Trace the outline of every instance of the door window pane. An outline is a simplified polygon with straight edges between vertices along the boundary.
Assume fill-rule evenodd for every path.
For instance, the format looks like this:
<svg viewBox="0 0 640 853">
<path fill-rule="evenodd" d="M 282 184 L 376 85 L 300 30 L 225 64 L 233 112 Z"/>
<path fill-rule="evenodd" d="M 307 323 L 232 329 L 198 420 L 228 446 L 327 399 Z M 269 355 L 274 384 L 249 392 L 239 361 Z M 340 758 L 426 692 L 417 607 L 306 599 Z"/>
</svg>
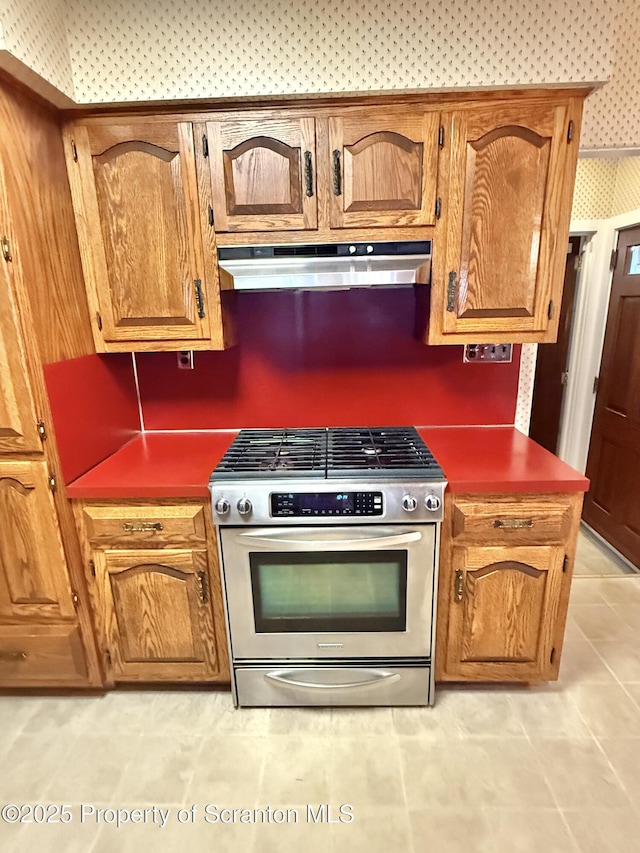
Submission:
<svg viewBox="0 0 640 853">
<path fill-rule="evenodd" d="M 257 633 L 293 632 L 404 631 L 406 626 L 407 551 L 349 552 L 297 553 L 251 553 L 250 560 L 255 624 Z"/>
<path fill-rule="evenodd" d="M 629 253 L 630 251 L 630 260 L 628 274 L 633 275 L 640 275 L 640 245 L 630 247 Z"/>
</svg>

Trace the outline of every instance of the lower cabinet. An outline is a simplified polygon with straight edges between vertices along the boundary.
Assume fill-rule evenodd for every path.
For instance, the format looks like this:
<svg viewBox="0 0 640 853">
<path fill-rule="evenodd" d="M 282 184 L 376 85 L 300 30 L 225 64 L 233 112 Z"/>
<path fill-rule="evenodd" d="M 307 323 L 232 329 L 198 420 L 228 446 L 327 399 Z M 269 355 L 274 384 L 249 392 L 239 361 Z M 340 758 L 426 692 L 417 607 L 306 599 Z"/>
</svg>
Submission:
<svg viewBox="0 0 640 853">
<path fill-rule="evenodd" d="M 582 498 L 582 494 L 558 495 L 448 495 L 442 533 L 436 654 L 436 677 L 441 680 L 460 681 L 524 681 L 555 680 L 558 676 Z"/>
<path fill-rule="evenodd" d="M 86 544 L 95 620 L 108 681 L 225 682 L 229 681 L 229 666 L 214 529 L 205 504 L 169 505 L 165 501 L 162 505 L 82 504 L 76 507 L 76 514 Z"/>
</svg>

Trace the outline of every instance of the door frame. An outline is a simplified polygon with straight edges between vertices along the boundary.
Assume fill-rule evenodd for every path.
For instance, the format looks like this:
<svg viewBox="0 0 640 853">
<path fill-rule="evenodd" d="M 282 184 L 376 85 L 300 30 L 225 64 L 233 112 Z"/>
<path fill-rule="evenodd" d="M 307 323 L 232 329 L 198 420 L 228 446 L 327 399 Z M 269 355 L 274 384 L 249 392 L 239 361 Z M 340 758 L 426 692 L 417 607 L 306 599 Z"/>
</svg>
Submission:
<svg viewBox="0 0 640 853">
<path fill-rule="evenodd" d="M 594 378 L 599 377 L 613 275 L 610 265 L 612 251 L 617 247 L 620 230 L 640 224 L 640 210 L 635 210 L 608 219 L 600 220 L 575 220 L 571 222 L 570 236 L 587 236 L 581 274 L 579 280 L 572 339 L 569 352 L 568 369 L 569 373 L 558 441 L 558 456 L 580 472 L 585 472 L 595 408 Z"/>
</svg>

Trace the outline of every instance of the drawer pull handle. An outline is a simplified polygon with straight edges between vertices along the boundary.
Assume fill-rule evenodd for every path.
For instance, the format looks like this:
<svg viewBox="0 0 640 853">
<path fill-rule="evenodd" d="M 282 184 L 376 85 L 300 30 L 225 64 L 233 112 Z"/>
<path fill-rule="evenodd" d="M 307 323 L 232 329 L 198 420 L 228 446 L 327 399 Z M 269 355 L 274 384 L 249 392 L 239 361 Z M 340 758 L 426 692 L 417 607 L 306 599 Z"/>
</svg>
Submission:
<svg viewBox="0 0 640 853">
<path fill-rule="evenodd" d="M 137 523 L 125 522 L 123 525 L 123 531 L 128 533 L 141 532 L 148 532 L 161 531 L 165 528 L 161 522 L 141 522 Z"/>
<path fill-rule="evenodd" d="M 15 651 L 10 651 L 4 652 L 0 651 L 0 662 L 16 662 L 23 661 L 27 659 L 27 654 L 23 652 Z"/>
<path fill-rule="evenodd" d="M 456 602 L 461 602 L 463 598 L 464 588 L 464 572 L 461 570 L 456 570 L 455 575 L 455 598 Z"/>
<path fill-rule="evenodd" d="M 512 529 L 533 528 L 533 518 L 525 518 L 523 519 L 496 519 L 493 523 L 494 528 Z"/>
</svg>

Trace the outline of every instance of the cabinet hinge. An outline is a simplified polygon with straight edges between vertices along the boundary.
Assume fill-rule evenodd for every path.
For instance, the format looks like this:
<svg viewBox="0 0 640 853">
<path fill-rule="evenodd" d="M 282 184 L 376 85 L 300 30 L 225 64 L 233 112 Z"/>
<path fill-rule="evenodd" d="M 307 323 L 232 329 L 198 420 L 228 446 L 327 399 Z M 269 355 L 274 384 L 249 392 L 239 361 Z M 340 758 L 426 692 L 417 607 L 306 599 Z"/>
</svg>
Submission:
<svg viewBox="0 0 640 853">
<path fill-rule="evenodd" d="M 73 159 L 76 162 L 78 162 L 78 154 L 76 145 L 74 140 L 72 138 L 71 143 L 71 147 Z"/>
<path fill-rule="evenodd" d="M 41 419 L 37 421 L 37 431 L 41 441 L 47 440 L 47 435 L 46 428 L 44 420 Z"/>
<path fill-rule="evenodd" d="M 445 137 L 445 130 L 443 125 L 442 124 L 439 128 L 438 135 L 438 144 L 441 149 L 444 147 Z"/>
<path fill-rule="evenodd" d="M 555 659 L 556 653 L 556 649 L 554 648 L 556 647 L 552 648 L 550 656 L 550 663 L 553 664 Z"/>
<path fill-rule="evenodd" d="M 202 287 L 202 283 L 200 279 L 194 279 L 194 285 L 197 311 L 199 319 L 203 319 L 205 317 L 204 302 Z"/>
<path fill-rule="evenodd" d="M 553 315 L 553 300 L 550 300 L 548 306 L 548 319 L 552 319 Z"/>
<path fill-rule="evenodd" d="M 211 205 L 209 205 L 208 208 L 208 216 L 209 224 L 212 228 L 214 225 L 214 211 Z"/>
<path fill-rule="evenodd" d="M 617 248 L 613 250 L 612 250 L 611 254 L 610 263 L 610 271 L 614 271 L 617 264 L 618 259 L 618 255 L 619 253 Z"/>
<path fill-rule="evenodd" d="M 564 557 L 562 569 L 563 573 L 566 573 L 568 569 L 569 563 L 569 559 L 567 555 L 564 556 Z"/>
<path fill-rule="evenodd" d="M 204 134 L 202 138 L 203 148 L 203 156 L 206 158 L 210 157 L 209 156 L 209 152 L 208 139 L 206 134 Z"/>
<path fill-rule="evenodd" d="M 105 659 L 108 665 L 110 666 L 112 662 L 112 660 L 110 652 L 108 649 L 105 649 L 104 652 Z"/>
<path fill-rule="evenodd" d="M 90 559 L 92 560 L 89 560 L 89 568 L 92 576 L 96 578 L 96 569 L 94 560 Z"/>
<path fill-rule="evenodd" d="M 440 219 L 441 215 L 442 205 L 442 201 L 441 197 L 436 198 L 435 211 L 435 217 L 436 219 Z"/>
<path fill-rule="evenodd" d="M 2 253 L 3 257 L 6 262 L 10 262 L 13 260 L 11 248 L 9 241 L 7 236 L 3 236 L 1 243 L 2 249 Z"/>
<path fill-rule="evenodd" d="M 103 326 L 102 319 L 100 312 L 96 312 L 96 321 L 98 328 L 98 330 L 102 331 Z"/>
<path fill-rule="evenodd" d="M 49 473 L 48 483 L 49 487 L 52 492 L 55 492 L 57 488 L 57 482 L 55 474 L 52 472 Z"/>
<path fill-rule="evenodd" d="M 567 135 L 567 143 L 570 143 L 572 141 L 574 134 L 574 121 L 570 120 L 568 124 Z"/>
<path fill-rule="evenodd" d="M 597 394 L 599 387 L 599 381 L 600 377 L 599 376 L 595 376 L 593 381 L 592 392 L 593 394 Z"/>
</svg>

